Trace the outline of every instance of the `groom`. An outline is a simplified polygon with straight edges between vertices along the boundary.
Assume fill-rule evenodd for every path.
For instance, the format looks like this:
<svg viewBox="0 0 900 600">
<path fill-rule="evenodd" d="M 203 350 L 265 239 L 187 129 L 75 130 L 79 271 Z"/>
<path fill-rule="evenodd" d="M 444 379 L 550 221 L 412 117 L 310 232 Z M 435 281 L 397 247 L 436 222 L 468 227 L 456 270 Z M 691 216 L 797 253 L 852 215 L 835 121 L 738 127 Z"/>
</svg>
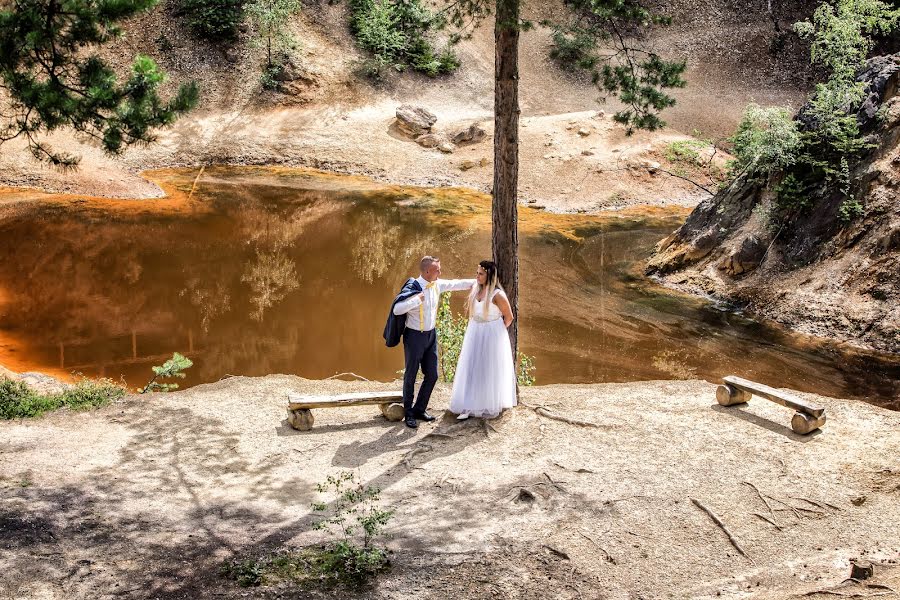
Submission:
<svg viewBox="0 0 900 600">
<path fill-rule="evenodd" d="M 435 328 L 440 294 L 449 291 L 470 290 L 475 283 L 475 279 L 449 280 L 440 280 L 441 268 L 439 257 L 425 256 L 420 261 L 420 277 L 409 280 L 394 302 L 392 309 L 393 319 L 389 319 L 384 335 L 388 345 L 396 345 L 396 341 L 392 344 L 390 332 L 399 333 L 405 316 L 405 327 L 402 331 L 405 359 L 403 394 L 405 413 L 405 424 L 412 429 L 417 427 L 417 419 L 432 421 L 436 418 L 425 412 L 438 375 L 438 360 L 437 341 Z M 415 382 L 420 366 L 424 376 L 415 404 L 413 400 Z"/>
</svg>

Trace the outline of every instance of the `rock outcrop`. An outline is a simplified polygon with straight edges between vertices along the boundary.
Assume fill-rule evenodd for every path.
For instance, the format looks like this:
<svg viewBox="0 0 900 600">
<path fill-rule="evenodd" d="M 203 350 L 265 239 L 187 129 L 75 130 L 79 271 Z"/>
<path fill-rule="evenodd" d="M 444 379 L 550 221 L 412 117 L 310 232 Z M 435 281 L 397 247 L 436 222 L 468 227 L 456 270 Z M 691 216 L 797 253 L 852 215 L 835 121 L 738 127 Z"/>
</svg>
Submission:
<svg viewBox="0 0 900 600">
<path fill-rule="evenodd" d="M 457 145 L 481 142 L 486 136 L 486 132 L 477 123 L 473 123 L 467 128 L 459 132 L 452 137 L 452 142 Z"/>
<path fill-rule="evenodd" d="M 396 123 L 399 130 L 406 135 L 414 139 L 430 132 L 437 119 L 436 115 L 423 108 L 410 105 L 402 105 L 396 111 Z"/>
<path fill-rule="evenodd" d="M 841 206 L 847 197 L 824 180 L 805 190 L 811 208 L 792 220 L 774 224 L 766 216 L 773 206 L 775 182 L 742 177 L 695 208 L 682 227 L 658 244 L 645 272 L 690 291 L 714 295 L 741 305 L 758 315 L 774 319 L 803 332 L 849 341 L 876 350 L 900 353 L 900 144 L 900 95 L 900 54 L 871 59 L 858 78 L 866 83 L 866 94 L 857 114 L 861 130 L 874 147 L 851 166 L 851 197 L 863 205 L 864 216 L 848 222 L 841 219 Z M 797 113 L 801 128 L 815 127 L 806 106 Z"/>
</svg>

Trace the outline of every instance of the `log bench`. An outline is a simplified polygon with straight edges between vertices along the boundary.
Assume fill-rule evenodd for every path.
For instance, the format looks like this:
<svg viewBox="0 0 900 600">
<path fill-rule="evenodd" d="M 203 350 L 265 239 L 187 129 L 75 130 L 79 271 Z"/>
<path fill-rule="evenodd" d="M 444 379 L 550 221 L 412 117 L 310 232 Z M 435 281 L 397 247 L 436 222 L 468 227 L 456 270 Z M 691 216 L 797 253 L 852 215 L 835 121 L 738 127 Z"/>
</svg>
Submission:
<svg viewBox="0 0 900 600">
<path fill-rule="evenodd" d="M 724 383 L 717 388 L 716 395 L 717 402 L 724 407 L 748 402 L 754 394 L 796 411 L 791 421 L 791 427 L 794 432 L 803 435 L 808 434 L 824 426 L 826 419 L 824 407 L 806 401 L 793 395 L 780 391 L 768 386 L 750 381 L 736 376 L 727 376 L 722 379 Z"/>
<path fill-rule="evenodd" d="M 383 415 L 390 421 L 401 421 L 404 416 L 404 408 L 402 402 L 402 391 L 391 391 L 387 392 L 373 392 L 351 393 L 336 395 L 303 395 L 296 392 L 288 392 L 288 423 L 294 428 L 301 431 L 309 431 L 313 426 L 314 418 L 310 409 L 345 407 L 367 405 L 379 405 Z"/>
</svg>

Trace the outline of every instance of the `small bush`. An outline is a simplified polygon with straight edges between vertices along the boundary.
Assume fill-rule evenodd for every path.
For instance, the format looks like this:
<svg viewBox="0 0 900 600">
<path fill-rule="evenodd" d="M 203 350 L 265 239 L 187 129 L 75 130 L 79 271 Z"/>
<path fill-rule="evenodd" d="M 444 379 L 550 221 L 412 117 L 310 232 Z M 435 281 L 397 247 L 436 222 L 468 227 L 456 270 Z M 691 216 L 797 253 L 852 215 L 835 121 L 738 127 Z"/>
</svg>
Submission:
<svg viewBox="0 0 900 600">
<path fill-rule="evenodd" d="M 676 163 L 681 163 L 693 166 L 704 166 L 704 162 L 701 158 L 700 151 L 706 149 L 710 144 L 701 140 L 696 140 L 688 139 L 674 141 L 668 144 L 665 149 L 664 154 L 665 158 L 671 162 Z"/>
<path fill-rule="evenodd" d="M 811 206 L 811 200 L 804 184 L 792 173 L 784 177 L 780 183 L 774 189 L 777 208 L 783 212 L 798 213 L 805 211 Z"/>
<path fill-rule="evenodd" d="M 865 211 L 863 205 L 856 198 L 846 197 L 839 207 L 838 217 L 841 222 L 846 224 L 863 215 Z"/>
<path fill-rule="evenodd" d="M 155 374 L 142 390 L 140 387 L 137 391 L 142 394 L 155 391 L 167 392 L 178 388 L 178 383 L 161 383 L 156 380 L 160 379 L 173 378 L 185 378 L 186 374 L 183 371 L 194 365 L 191 360 L 177 352 L 174 352 L 172 358 L 168 360 L 161 366 L 153 366 L 152 370 Z"/>
<path fill-rule="evenodd" d="M 380 548 L 365 548 L 345 542 L 336 542 L 330 544 L 283 550 L 251 559 L 237 559 L 226 562 L 218 569 L 221 575 L 236 582 L 243 587 L 271 586 L 285 581 L 301 587 L 323 586 L 329 588 L 340 586 L 352 589 L 362 587 L 373 576 L 387 569 L 389 562 L 386 551 Z"/>
<path fill-rule="evenodd" d="M 80 411 L 101 407 L 121 399 L 125 394 L 125 388 L 109 379 L 103 378 L 95 380 L 82 378 L 62 393 L 64 405 L 73 410 Z"/>
<path fill-rule="evenodd" d="M 224 563 L 220 568 L 220 574 L 236 581 L 243 587 L 269 585 L 285 581 L 301 585 L 342 586 L 356 588 L 363 586 L 372 578 L 389 567 L 388 550 L 375 544 L 394 512 L 381 509 L 379 504 L 380 490 L 357 482 L 352 472 L 343 472 L 336 476 L 328 476 L 325 482 L 316 486 L 318 492 L 334 495 L 332 502 L 316 502 L 311 508 L 322 517 L 312 528 L 328 532 L 338 538 L 324 544 L 298 549 L 291 549 L 270 553 L 257 558 L 245 559 L 238 558 Z"/>
<path fill-rule="evenodd" d="M 272 64 L 274 65 L 264 67 L 263 71 L 260 77 L 260 82 L 263 89 L 270 90 L 275 90 L 279 88 L 280 83 L 278 78 L 282 73 L 284 69 L 284 66 L 279 64 Z"/>
<path fill-rule="evenodd" d="M 0 378 L 0 416 L 4 419 L 11 419 L 33 417 L 60 407 L 59 398 L 39 395 L 35 393 L 23 382 L 5 378 Z"/>
<path fill-rule="evenodd" d="M 458 57 L 447 47 L 439 54 L 425 36 L 438 25 L 435 15 L 418 0 L 350 0 L 351 18 L 351 28 L 360 46 L 374 55 L 372 61 L 366 61 L 361 71 L 373 78 L 380 79 L 388 67 L 401 72 L 408 67 L 433 77 L 455 71 L 460 65 Z"/>
<path fill-rule="evenodd" d="M 519 352 L 518 355 L 517 382 L 519 386 L 533 386 L 536 380 L 534 373 L 536 368 L 534 364 L 534 358 L 523 353 Z"/>
<path fill-rule="evenodd" d="M 221 41 L 233 41 L 237 36 L 237 31 L 243 16 L 243 0 L 182 0 L 181 13 L 185 15 L 189 26 L 196 35 L 214 42 Z"/>
<path fill-rule="evenodd" d="M 574 72 L 585 70 L 590 71 L 597 66 L 599 59 L 597 55 L 595 37 L 577 29 L 566 30 L 556 27 L 552 35 L 552 47 L 549 54 L 564 71 Z"/>
<path fill-rule="evenodd" d="M 445 293 L 441 295 L 438 309 L 436 326 L 439 352 L 439 365 L 442 378 L 444 382 L 450 383 L 454 381 L 456 368 L 461 350 L 468 322 L 464 315 L 454 315 L 450 305 L 450 294 Z"/>
<path fill-rule="evenodd" d="M 0 378 L 0 418 L 9 419 L 35 417 L 65 406 L 73 410 L 80 411 L 104 406 L 123 397 L 125 393 L 124 388 L 108 379 L 93 380 L 86 378 L 82 378 L 61 393 L 45 395 L 36 393 L 21 381 L 16 381 L 6 378 Z"/>
<path fill-rule="evenodd" d="M 736 157 L 731 169 L 735 173 L 747 172 L 752 175 L 765 174 L 777 169 L 784 169 L 796 163 L 802 148 L 802 139 L 796 123 L 791 117 L 788 109 L 779 107 L 764 108 L 754 104 L 749 104 L 735 134 L 730 139 L 734 146 L 733 153 Z"/>
</svg>

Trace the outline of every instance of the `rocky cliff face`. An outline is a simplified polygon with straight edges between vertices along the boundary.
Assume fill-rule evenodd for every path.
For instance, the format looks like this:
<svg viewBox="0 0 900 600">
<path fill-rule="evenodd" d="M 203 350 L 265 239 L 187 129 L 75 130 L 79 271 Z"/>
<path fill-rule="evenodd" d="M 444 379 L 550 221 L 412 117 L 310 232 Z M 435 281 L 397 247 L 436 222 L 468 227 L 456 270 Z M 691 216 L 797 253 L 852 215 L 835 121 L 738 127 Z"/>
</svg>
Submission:
<svg viewBox="0 0 900 600">
<path fill-rule="evenodd" d="M 823 183 L 808 191 L 812 208 L 801 217 L 776 232 L 766 222 L 765 213 L 773 200 L 772 185 L 742 177 L 696 208 L 681 228 L 660 243 L 648 264 L 647 272 L 674 286 L 732 301 L 760 316 L 772 318 L 802 332 L 839 339 L 879 351 L 900 352 L 900 170 L 900 94 L 900 53 L 871 60 L 860 76 L 867 84 L 867 96 L 856 116 L 874 147 L 851 168 L 852 194 L 864 206 L 864 215 L 848 224 L 838 218 L 843 195 Z M 802 108 L 797 118 L 803 122 L 805 112 Z"/>
</svg>

